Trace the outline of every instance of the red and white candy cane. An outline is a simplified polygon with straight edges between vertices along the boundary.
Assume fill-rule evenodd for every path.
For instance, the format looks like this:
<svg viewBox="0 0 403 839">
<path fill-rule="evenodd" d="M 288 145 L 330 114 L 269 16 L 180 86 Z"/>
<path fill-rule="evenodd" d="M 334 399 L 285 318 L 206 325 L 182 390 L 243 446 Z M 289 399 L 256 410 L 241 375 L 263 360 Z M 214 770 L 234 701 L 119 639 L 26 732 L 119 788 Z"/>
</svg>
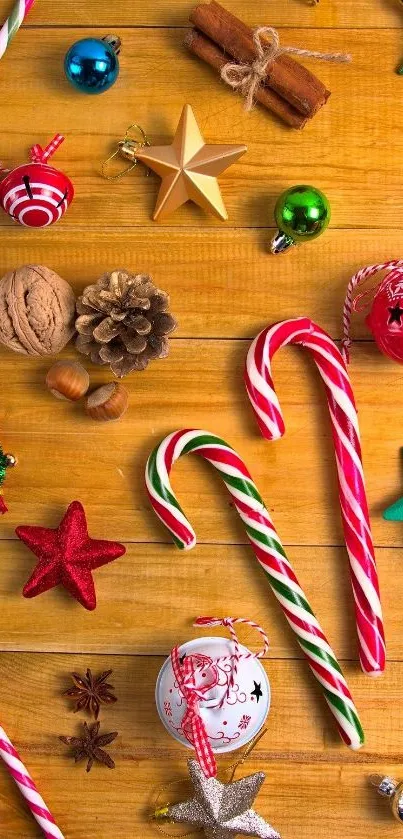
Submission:
<svg viewBox="0 0 403 839">
<path fill-rule="evenodd" d="M 350 328 L 352 311 L 356 309 L 356 301 L 353 301 L 353 296 L 356 289 L 359 285 L 371 277 L 384 270 L 403 269 L 403 259 L 398 259 L 362 267 L 350 280 L 347 289 L 343 310 L 343 327 L 342 356 L 347 365 L 349 362 L 349 351 L 352 343 L 350 335 Z M 370 290 L 364 297 L 371 296 Z"/>
<path fill-rule="evenodd" d="M 226 485 L 245 527 L 247 535 L 257 558 L 265 573 L 273 592 L 277 598 L 315 677 L 321 686 L 325 698 L 334 717 L 342 740 L 353 749 L 358 749 L 364 742 L 363 732 L 354 703 L 339 664 L 300 586 L 262 499 L 244 462 L 232 448 L 220 438 L 206 431 L 185 429 L 173 433 L 164 439 L 152 452 L 146 465 L 146 485 L 150 500 L 155 512 L 171 533 L 175 544 L 182 549 L 189 549 L 195 546 L 196 536 L 171 487 L 169 476 L 173 463 L 183 454 L 191 452 L 198 454 L 215 466 Z"/>
<path fill-rule="evenodd" d="M 10 14 L 3 24 L 0 28 L 0 59 L 2 58 L 8 46 L 23 22 L 26 16 L 29 12 L 35 0 L 15 0 Z"/>
<path fill-rule="evenodd" d="M 19 788 L 33 816 L 41 828 L 46 839 L 64 839 L 64 836 L 56 824 L 53 817 L 39 793 L 32 779 L 11 742 L 7 736 L 3 728 L 0 727 L 0 757 L 4 762 L 7 767 L 10 774 Z"/>
<path fill-rule="evenodd" d="M 262 434 L 267 439 L 277 439 L 283 435 L 285 430 L 283 416 L 273 383 L 271 368 L 272 359 L 276 351 L 287 344 L 299 344 L 311 352 L 325 386 L 331 420 L 339 485 L 339 497 L 345 540 L 350 562 L 351 581 L 354 595 L 360 660 L 363 671 L 369 675 L 378 675 L 385 669 L 385 644 L 378 578 L 375 561 L 363 472 L 358 421 L 353 392 L 344 361 L 339 350 L 329 335 L 309 319 L 301 317 L 276 324 L 263 330 L 252 343 L 247 356 L 245 375 L 246 388 Z"/>
</svg>

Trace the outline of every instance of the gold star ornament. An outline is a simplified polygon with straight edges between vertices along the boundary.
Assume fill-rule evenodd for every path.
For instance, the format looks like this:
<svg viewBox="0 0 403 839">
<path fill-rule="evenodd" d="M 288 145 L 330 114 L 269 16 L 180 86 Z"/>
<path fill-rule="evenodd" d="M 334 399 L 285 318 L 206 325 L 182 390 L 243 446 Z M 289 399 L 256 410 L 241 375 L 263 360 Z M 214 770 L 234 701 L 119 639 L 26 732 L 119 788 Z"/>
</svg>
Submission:
<svg viewBox="0 0 403 839">
<path fill-rule="evenodd" d="M 172 144 L 167 146 L 145 146 L 137 151 L 136 158 L 158 174 L 162 180 L 153 216 L 154 220 L 165 218 L 187 201 L 192 201 L 204 209 L 221 219 L 226 220 L 228 216 L 217 180 L 218 176 L 247 151 L 247 145 L 213 145 L 205 144 L 192 109 L 190 105 L 185 105 Z"/>
<path fill-rule="evenodd" d="M 280 835 L 259 815 L 251 807 L 265 779 L 264 772 L 259 772 L 229 784 L 223 784 L 213 777 L 206 779 L 198 762 L 190 759 L 188 763 L 190 777 L 194 790 L 194 797 L 184 802 L 169 806 L 157 812 L 154 817 L 166 819 L 173 823 L 185 823 L 203 830 L 206 839 L 235 839 L 238 835 L 260 839 L 281 839 Z"/>
</svg>

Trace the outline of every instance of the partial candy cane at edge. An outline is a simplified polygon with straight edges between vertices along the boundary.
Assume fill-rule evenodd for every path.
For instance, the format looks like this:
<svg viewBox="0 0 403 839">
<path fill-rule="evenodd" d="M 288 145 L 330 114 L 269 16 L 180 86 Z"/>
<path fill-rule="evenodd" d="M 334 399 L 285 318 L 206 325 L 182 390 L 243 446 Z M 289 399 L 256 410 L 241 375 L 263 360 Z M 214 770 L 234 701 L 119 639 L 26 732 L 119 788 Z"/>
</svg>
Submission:
<svg viewBox="0 0 403 839">
<path fill-rule="evenodd" d="M 35 784 L 21 760 L 21 758 L 6 734 L 3 728 L 0 727 L 0 756 L 18 787 L 28 806 L 33 816 L 41 828 L 44 835 L 45 839 L 64 839 L 64 836 L 56 824 L 52 815 L 48 809 Z"/>
<path fill-rule="evenodd" d="M 9 44 L 20 27 L 31 8 L 35 0 L 15 0 L 10 14 L 3 24 L 0 28 L 0 60 L 6 51 Z"/>
<path fill-rule="evenodd" d="M 346 744 L 354 749 L 359 749 L 364 741 L 364 735 L 355 705 L 339 664 L 313 612 L 289 562 L 269 514 L 247 468 L 242 460 L 232 448 L 220 438 L 206 431 L 184 429 L 172 433 L 157 446 L 149 457 L 146 468 L 146 487 L 154 511 L 171 533 L 177 548 L 188 550 L 196 545 L 196 536 L 171 487 L 169 475 L 174 462 L 183 454 L 192 452 L 201 455 L 217 469 L 225 483 L 237 510 L 245 526 L 247 535 L 257 558 L 265 573 L 272 590 L 279 602 L 315 677 L 319 683 L 327 703 L 334 717 L 341 737 Z"/>
<path fill-rule="evenodd" d="M 274 386 L 271 369 L 272 358 L 277 350 L 288 344 L 300 344 L 311 353 L 324 382 L 331 421 L 339 486 L 339 497 L 345 540 L 350 562 L 351 579 L 354 596 L 360 660 L 363 671 L 369 675 L 379 675 L 385 669 L 385 641 L 377 571 L 375 561 L 363 472 L 359 428 L 354 396 L 345 363 L 339 350 L 330 336 L 308 318 L 298 318 L 278 323 L 265 329 L 255 338 L 248 352 L 245 373 L 245 384 L 262 435 L 269 440 L 277 439 L 283 435 L 285 430 L 282 412 Z"/>
</svg>

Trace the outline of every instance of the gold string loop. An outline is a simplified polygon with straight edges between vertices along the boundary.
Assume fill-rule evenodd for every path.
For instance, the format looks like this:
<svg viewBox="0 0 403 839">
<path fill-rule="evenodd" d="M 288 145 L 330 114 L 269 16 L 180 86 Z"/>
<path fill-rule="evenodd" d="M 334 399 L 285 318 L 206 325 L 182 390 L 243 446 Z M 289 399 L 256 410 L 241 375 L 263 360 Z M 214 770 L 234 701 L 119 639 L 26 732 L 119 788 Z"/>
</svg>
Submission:
<svg viewBox="0 0 403 839">
<path fill-rule="evenodd" d="M 138 162 L 137 157 L 137 153 L 139 149 L 150 146 L 149 140 L 145 132 L 141 126 L 136 123 L 132 123 L 127 129 L 124 138 L 118 142 L 116 150 L 102 163 L 102 176 L 108 180 L 118 180 L 134 169 Z M 130 165 L 119 172 L 115 175 L 108 174 L 108 164 L 118 156 L 130 161 Z M 149 174 L 149 170 L 147 170 L 147 175 Z"/>
</svg>

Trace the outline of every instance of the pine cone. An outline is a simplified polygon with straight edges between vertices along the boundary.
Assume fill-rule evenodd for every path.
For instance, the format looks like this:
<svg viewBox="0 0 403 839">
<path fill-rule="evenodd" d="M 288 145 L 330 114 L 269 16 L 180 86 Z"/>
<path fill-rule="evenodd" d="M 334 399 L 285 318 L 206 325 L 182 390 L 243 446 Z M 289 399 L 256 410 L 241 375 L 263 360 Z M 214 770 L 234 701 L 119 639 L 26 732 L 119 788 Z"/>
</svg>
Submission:
<svg viewBox="0 0 403 839">
<path fill-rule="evenodd" d="M 103 275 L 96 284 L 87 286 L 77 301 L 77 314 L 76 327 L 78 334 L 76 341 L 76 347 L 79 352 L 91 357 L 91 361 L 96 364 L 109 364 L 115 376 L 122 377 L 135 370 L 144 370 L 152 359 L 163 358 L 168 355 L 168 335 L 177 327 L 177 322 L 168 311 L 169 303 L 168 295 L 155 287 L 150 277 L 142 274 L 133 275 L 125 270 L 115 270 Z"/>
</svg>

